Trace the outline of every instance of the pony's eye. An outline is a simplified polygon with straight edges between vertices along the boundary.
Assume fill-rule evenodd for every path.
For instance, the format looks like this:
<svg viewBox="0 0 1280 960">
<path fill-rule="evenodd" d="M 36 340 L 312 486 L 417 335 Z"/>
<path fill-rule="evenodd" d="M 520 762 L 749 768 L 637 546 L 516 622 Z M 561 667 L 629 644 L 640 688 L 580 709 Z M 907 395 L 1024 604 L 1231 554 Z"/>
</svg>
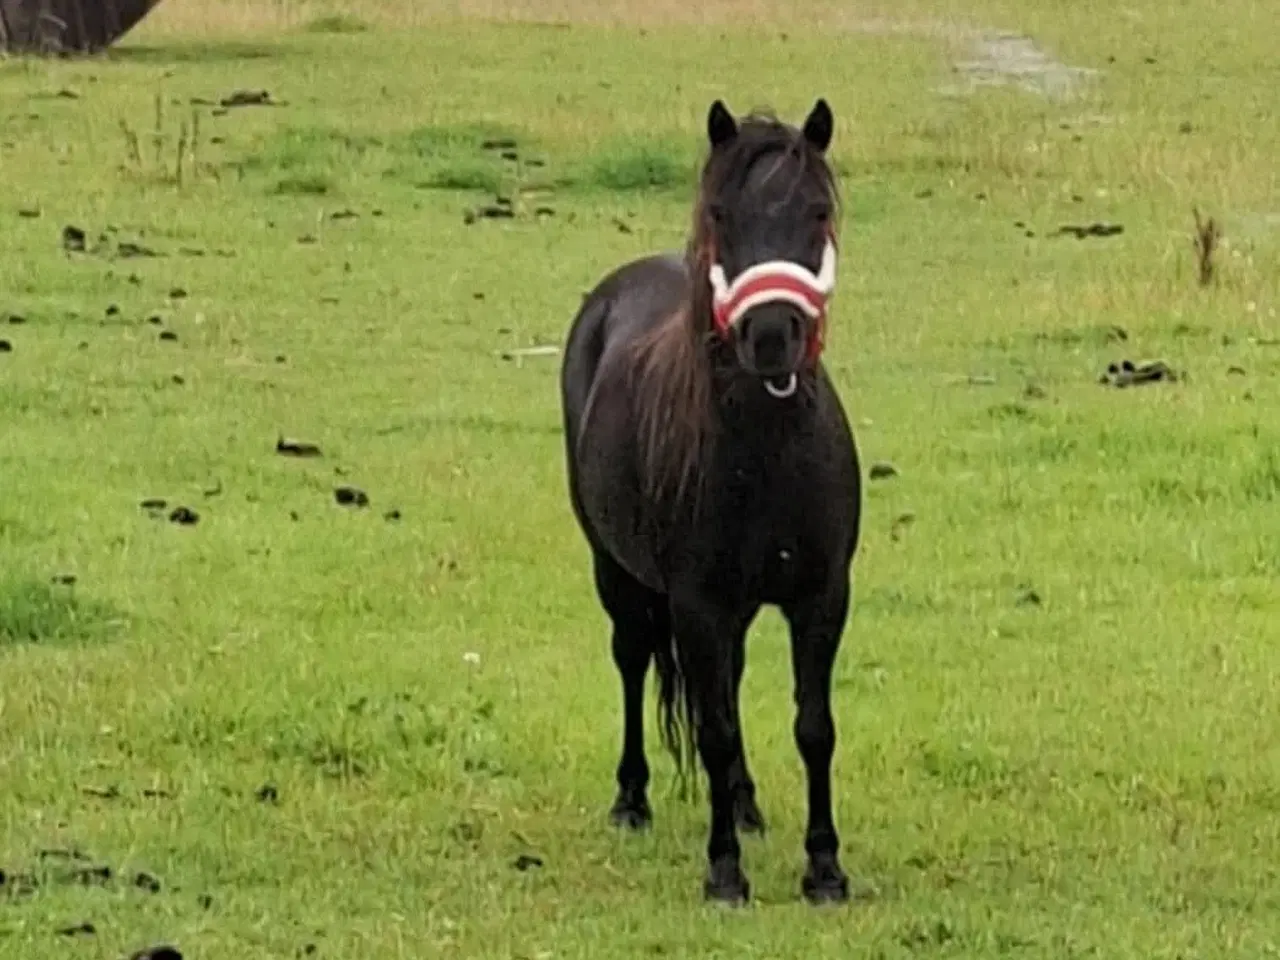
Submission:
<svg viewBox="0 0 1280 960">
<path fill-rule="evenodd" d="M 719 225 L 724 223 L 725 219 L 725 210 L 723 206 L 719 204 L 712 204 L 708 206 L 708 214 L 713 222 Z"/>
</svg>

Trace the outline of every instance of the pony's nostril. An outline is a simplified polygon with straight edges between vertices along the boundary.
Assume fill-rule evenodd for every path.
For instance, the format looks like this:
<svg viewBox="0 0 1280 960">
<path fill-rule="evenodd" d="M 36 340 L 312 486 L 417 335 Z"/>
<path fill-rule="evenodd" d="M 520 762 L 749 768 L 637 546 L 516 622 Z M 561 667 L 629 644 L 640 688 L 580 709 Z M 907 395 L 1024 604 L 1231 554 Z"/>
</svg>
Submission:
<svg viewBox="0 0 1280 960">
<path fill-rule="evenodd" d="M 790 332 L 793 339 L 799 339 L 803 333 L 803 324 L 801 318 L 798 314 L 794 313 L 790 315 Z"/>
</svg>

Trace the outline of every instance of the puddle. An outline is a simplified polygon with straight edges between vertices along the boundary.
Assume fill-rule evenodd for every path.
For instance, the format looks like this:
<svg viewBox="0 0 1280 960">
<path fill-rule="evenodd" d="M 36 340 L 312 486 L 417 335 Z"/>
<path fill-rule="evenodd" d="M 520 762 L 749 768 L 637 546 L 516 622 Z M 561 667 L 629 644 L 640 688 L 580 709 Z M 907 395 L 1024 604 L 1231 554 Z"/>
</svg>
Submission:
<svg viewBox="0 0 1280 960">
<path fill-rule="evenodd" d="M 954 69 L 962 78 L 961 82 L 943 87 L 938 92 L 952 96 L 967 95 L 982 87 L 1011 85 L 1051 100 L 1068 100 L 1075 96 L 1083 84 L 1101 72 L 1093 68 L 1068 66 L 1050 57 L 1036 45 L 1033 39 L 1024 35 L 1001 32 L 979 32 L 968 38 L 974 59 L 958 62 Z"/>
</svg>

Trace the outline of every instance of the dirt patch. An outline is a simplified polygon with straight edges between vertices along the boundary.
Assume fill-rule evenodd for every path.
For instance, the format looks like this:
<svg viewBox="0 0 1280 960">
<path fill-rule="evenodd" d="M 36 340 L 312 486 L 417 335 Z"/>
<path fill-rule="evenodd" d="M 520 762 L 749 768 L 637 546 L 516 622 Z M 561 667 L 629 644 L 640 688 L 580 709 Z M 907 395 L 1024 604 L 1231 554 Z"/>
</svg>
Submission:
<svg viewBox="0 0 1280 960">
<path fill-rule="evenodd" d="M 1248 212 L 1238 218 L 1238 223 L 1242 233 L 1248 236 L 1259 237 L 1267 236 L 1280 232 L 1280 211 L 1276 212 Z"/>
<path fill-rule="evenodd" d="M 969 94 L 982 87 L 1011 85 L 1052 100 L 1067 100 L 1076 96 L 1082 85 L 1100 72 L 1096 69 L 1066 65 L 1052 58 L 1037 46 L 1033 39 L 1024 35 L 1002 32 L 978 32 L 967 39 L 974 58 L 958 62 L 955 66 L 961 82 L 945 86 L 940 92 L 952 95 Z"/>
</svg>

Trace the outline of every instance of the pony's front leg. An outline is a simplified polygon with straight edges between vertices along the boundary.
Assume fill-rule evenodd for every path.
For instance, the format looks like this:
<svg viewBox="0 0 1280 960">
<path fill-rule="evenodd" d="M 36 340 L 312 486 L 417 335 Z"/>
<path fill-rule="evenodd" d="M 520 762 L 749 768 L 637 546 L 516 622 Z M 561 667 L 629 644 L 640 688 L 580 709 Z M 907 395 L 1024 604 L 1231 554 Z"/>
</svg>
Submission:
<svg viewBox="0 0 1280 960">
<path fill-rule="evenodd" d="M 796 709 L 795 738 L 806 769 L 808 789 L 808 820 L 804 844 L 809 862 L 801 885 L 804 896 L 812 903 L 847 901 L 850 883 L 839 862 L 839 841 L 833 818 L 831 790 L 831 764 L 836 738 L 830 695 L 833 668 L 849 606 L 850 589 L 847 578 L 843 577 L 822 594 L 783 609 L 791 629 Z"/>
<path fill-rule="evenodd" d="M 708 871 L 703 888 L 706 899 L 737 905 L 749 900 L 749 883 L 741 865 L 741 850 L 736 828 L 735 807 L 736 792 L 732 776 L 738 753 L 731 696 L 736 688 L 733 665 L 733 645 L 739 642 L 750 620 L 703 602 L 672 602 L 672 626 L 681 667 L 693 710 L 697 748 L 708 778 L 710 798 L 710 829 L 707 849 Z"/>
<path fill-rule="evenodd" d="M 735 819 L 739 830 L 745 833 L 764 834 L 767 825 L 756 800 L 756 788 L 746 762 L 740 705 L 740 691 L 745 665 L 745 634 L 734 647 L 731 701 L 735 751 L 735 759 L 731 767 L 730 777 L 735 798 Z"/>
</svg>

